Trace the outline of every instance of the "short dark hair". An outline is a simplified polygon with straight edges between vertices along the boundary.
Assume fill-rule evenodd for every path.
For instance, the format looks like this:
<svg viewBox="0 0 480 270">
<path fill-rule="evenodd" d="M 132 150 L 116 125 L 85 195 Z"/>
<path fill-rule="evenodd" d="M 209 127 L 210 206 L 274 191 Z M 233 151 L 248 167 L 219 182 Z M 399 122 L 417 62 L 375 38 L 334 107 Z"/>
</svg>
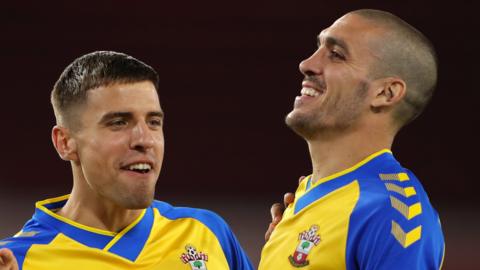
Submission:
<svg viewBox="0 0 480 270">
<path fill-rule="evenodd" d="M 432 96 L 437 83 L 438 63 L 437 55 L 432 44 L 424 34 L 400 18 L 388 12 L 370 9 L 363 9 L 351 12 L 386 28 L 388 31 L 382 43 L 381 59 L 377 63 L 372 69 L 372 76 L 379 77 L 397 76 L 404 80 L 407 86 L 407 90 L 406 95 L 399 105 L 393 112 L 393 118 L 399 128 L 407 124 L 416 118 L 424 109 L 429 102 Z"/>
<path fill-rule="evenodd" d="M 97 51 L 82 56 L 74 60 L 70 65 L 65 68 L 60 77 L 55 84 L 51 94 L 51 101 L 57 121 L 57 123 L 73 129 L 77 128 L 79 123 L 73 122 L 74 114 L 73 109 L 83 104 L 86 100 L 88 90 L 117 83 L 132 83 L 144 81 L 150 81 L 158 92 L 158 74 L 152 67 L 126 54 L 112 51 Z"/>
</svg>

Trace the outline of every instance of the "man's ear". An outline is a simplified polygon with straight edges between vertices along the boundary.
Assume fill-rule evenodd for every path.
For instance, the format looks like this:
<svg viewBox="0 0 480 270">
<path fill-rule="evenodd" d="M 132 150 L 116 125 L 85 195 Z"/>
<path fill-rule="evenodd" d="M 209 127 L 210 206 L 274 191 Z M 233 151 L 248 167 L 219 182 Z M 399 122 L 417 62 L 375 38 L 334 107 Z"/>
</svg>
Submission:
<svg viewBox="0 0 480 270">
<path fill-rule="evenodd" d="M 375 97 L 372 99 L 371 106 L 375 111 L 380 111 L 382 108 L 391 107 L 395 105 L 401 101 L 405 96 L 407 91 L 406 84 L 402 79 L 394 77 L 390 77 L 381 80 L 381 81 L 375 89 Z"/>
<path fill-rule="evenodd" d="M 52 128 L 52 141 L 57 152 L 62 159 L 66 161 L 78 161 L 77 147 L 75 138 L 71 136 L 71 131 L 67 128 L 57 125 Z"/>
</svg>

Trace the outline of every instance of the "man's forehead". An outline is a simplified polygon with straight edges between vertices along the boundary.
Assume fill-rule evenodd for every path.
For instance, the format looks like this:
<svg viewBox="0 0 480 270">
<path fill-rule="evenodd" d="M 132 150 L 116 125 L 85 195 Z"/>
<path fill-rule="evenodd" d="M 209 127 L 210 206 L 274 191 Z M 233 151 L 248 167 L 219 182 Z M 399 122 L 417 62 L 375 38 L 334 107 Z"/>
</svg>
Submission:
<svg viewBox="0 0 480 270">
<path fill-rule="evenodd" d="M 152 83 L 148 81 L 143 82 L 129 83 L 115 83 L 102 86 L 91 89 L 87 91 L 87 101 L 91 101 L 104 102 L 103 98 L 104 99 L 108 99 L 110 103 L 120 102 L 133 103 L 139 100 L 149 103 L 159 101 L 159 97 L 156 89 Z"/>
<path fill-rule="evenodd" d="M 335 21 L 328 27 L 322 30 L 318 36 L 318 37 L 334 33 L 346 31 L 353 31 L 362 29 L 365 30 L 376 28 L 375 24 L 363 17 L 355 14 L 348 13 L 343 16 L 339 18 Z M 357 34 L 362 34 L 361 32 Z"/>
<path fill-rule="evenodd" d="M 341 25 L 343 24 L 345 24 L 340 21 L 344 18 L 342 17 L 337 20 L 331 25 L 330 26 L 325 28 L 317 35 L 317 39 L 320 41 L 321 40 L 323 40 L 328 37 L 331 38 L 336 38 L 336 39 L 340 38 L 343 29 L 344 32 L 345 25 Z M 349 26 L 347 25 L 346 25 L 347 27 Z"/>
<path fill-rule="evenodd" d="M 324 41 L 329 39 L 340 45 L 345 45 L 342 47 L 347 47 L 353 43 L 356 45 L 364 44 L 370 47 L 378 47 L 375 45 L 385 37 L 386 29 L 382 26 L 360 16 L 355 14 L 348 14 L 336 20 L 331 26 L 324 29 L 318 34 L 317 39 L 323 43 Z"/>
<path fill-rule="evenodd" d="M 104 86 L 89 90 L 87 93 L 86 106 L 88 108 L 112 111 L 129 111 L 133 110 L 144 111 L 161 111 L 160 100 L 157 91 L 152 83 L 145 81 L 144 82 L 132 83 L 118 83 Z"/>
</svg>

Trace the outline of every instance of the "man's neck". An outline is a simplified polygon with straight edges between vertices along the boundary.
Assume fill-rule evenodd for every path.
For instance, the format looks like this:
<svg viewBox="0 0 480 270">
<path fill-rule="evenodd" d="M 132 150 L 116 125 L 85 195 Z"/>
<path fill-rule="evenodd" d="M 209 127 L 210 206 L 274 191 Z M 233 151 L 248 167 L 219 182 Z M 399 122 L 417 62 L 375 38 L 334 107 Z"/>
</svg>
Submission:
<svg viewBox="0 0 480 270">
<path fill-rule="evenodd" d="M 137 219 L 141 214 L 143 210 L 141 209 L 126 209 L 113 204 L 112 202 L 108 202 L 94 198 L 86 198 L 79 195 L 74 188 L 69 198 L 66 203 L 57 213 L 59 215 L 86 226 L 102 230 L 113 232 L 119 232 Z"/>
<path fill-rule="evenodd" d="M 312 184 L 325 177 L 349 168 L 353 166 L 370 155 L 383 149 L 390 149 L 393 141 L 393 136 L 389 136 L 370 130 L 363 132 L 346 132 L 337 135 L 319 136 L 312 140 L 307 141 L 310 153 L 312 164 Z"/>
</svg>

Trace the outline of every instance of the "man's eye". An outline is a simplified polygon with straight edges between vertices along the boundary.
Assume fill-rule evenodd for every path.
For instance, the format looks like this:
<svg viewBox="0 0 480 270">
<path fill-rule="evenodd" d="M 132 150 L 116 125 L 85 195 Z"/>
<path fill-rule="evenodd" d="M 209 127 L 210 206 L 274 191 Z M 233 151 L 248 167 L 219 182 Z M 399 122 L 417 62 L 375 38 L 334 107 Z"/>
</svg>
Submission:
<svg viewBox="0 0 480 270">
<path fill-rule="evenodd" d="M 152 119 L 150 120 L 149 121 L 149 125 L 156 127 L 162 126 L 162 120 L 158 119 Z"/>
<path fill-rule="evenodd" d="M 110 122 L 109 123 L 110 126 L 117 127 L 123 126 L 127 124 L 128 123 L 124 120 L 117 119 L 119 120 L 114 120 Z"/>
<path fill-rule="evenodd" d="M 334 50 L 331 50 L 330 53 L 330 57 L 335 59 L 344 60 L 345 60 L 345 57 L 341 54 Z"/>
</svg>

